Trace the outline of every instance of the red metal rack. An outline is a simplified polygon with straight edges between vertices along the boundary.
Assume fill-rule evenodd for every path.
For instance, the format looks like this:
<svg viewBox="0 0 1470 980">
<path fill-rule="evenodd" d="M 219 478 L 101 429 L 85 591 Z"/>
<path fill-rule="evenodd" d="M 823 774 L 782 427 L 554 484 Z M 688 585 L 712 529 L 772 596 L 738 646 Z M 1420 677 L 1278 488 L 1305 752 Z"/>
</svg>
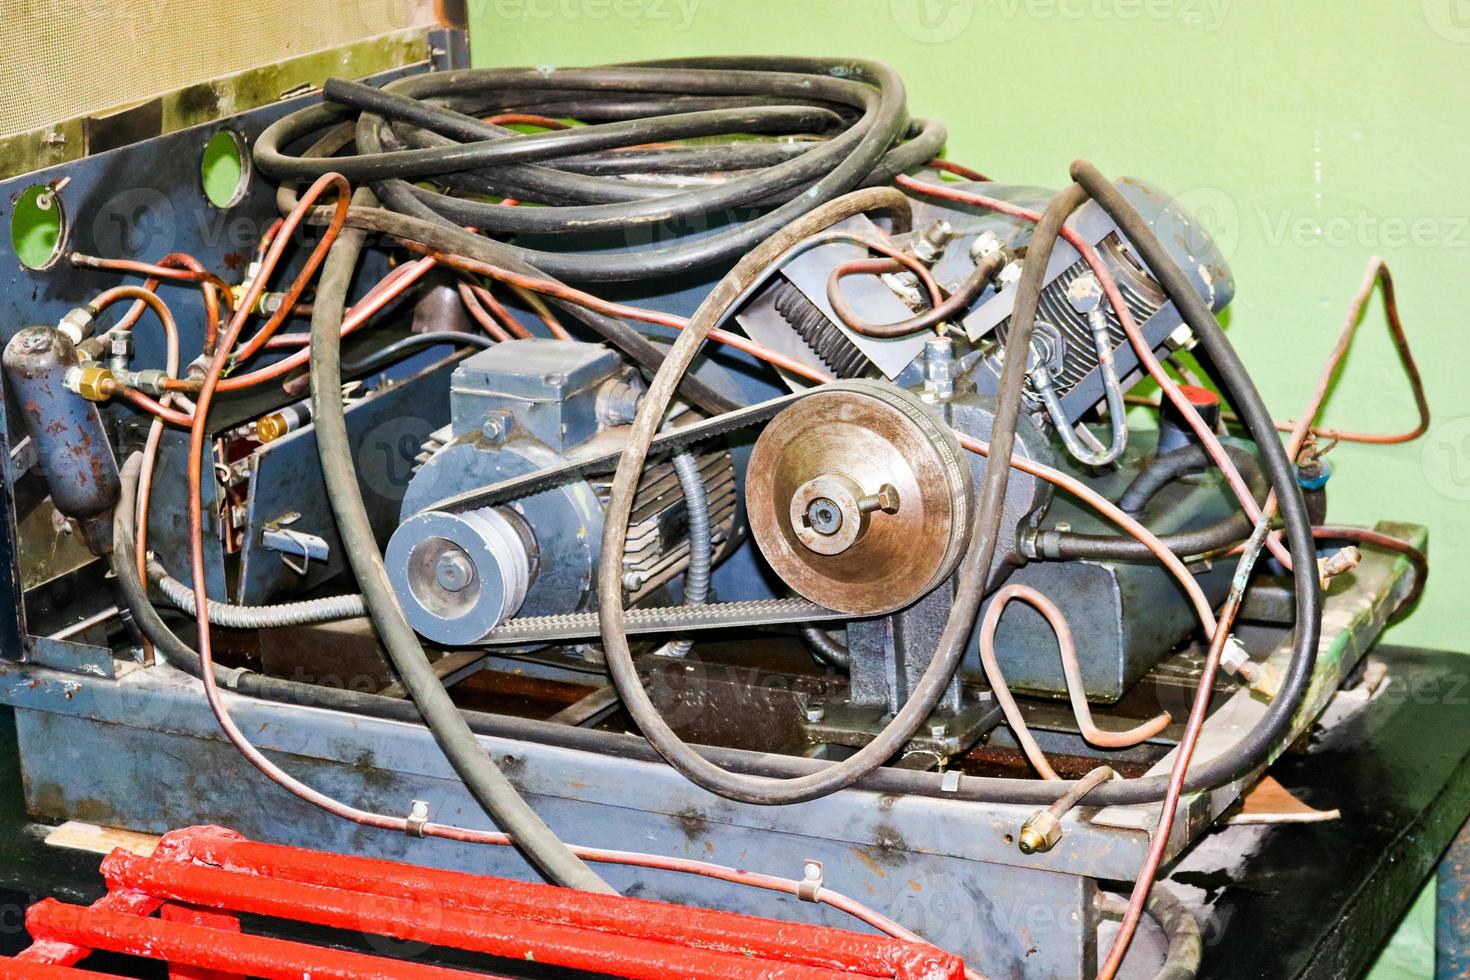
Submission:
<svg viewBox="0 0 1470 980">
<path fill-rule="evenodd" d="M 195 827 L 167 834 L 149 858 L 115 850 L 101 864 L 109 893 L 88 908 L 45 899 L 28 910 L 26 922 L 34 943 L 11 960 L 0 958 L 0 977 L 77 978 L 106 976 L 75 967 L 93 951 L 110 951 L 169 963 L 171 977 L 195 980 L 263 978 L 398 978 L 422 980 L 481 978 L 491 975 L 243 932 L 240 913 L 401 941 L 638 980 L 698 977 L 780 977 L 795 980 L 866 977 L 900 980 L 961 980 L 965 972 L 960 958 L 930 946 L 823 927 L 426 868 L 400 863 L 253 842 L 221 827 Z"/>
</svg>

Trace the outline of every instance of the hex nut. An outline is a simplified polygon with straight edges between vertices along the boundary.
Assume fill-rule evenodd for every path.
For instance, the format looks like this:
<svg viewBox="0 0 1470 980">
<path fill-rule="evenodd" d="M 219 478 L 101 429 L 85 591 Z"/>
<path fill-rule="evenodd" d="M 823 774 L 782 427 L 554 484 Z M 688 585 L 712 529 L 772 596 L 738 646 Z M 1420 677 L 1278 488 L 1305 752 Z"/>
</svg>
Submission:
<svg viewBox="0 0 1470 980">
<path fill-rule="evenodd" d="M 1018 842 L 1019 849 L 1025 854 L 1044 853 L 1050 850 L 1062 836 L 1061 823 L 1059 819 L 1047 810 L 1041 810 L 1032 815 L 1022 826 Z"/>
</svg>

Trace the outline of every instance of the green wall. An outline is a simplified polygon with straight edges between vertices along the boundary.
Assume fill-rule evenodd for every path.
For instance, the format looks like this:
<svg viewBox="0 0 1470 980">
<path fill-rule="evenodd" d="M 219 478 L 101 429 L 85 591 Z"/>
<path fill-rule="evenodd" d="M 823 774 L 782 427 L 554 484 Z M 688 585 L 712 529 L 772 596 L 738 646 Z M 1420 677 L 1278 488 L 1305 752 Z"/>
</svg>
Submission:
<svg viewBox="0 0 1470 980">
<path fill-rule="evenodd" d="M 1004 180 L 1060 186 L 1074 157 L 1087 156 L 1108 173 L 1142 176 L 1179 195 L 1208 222 L 1227 252 L 1239 285 L 1228 328 L 1278 418 L 1290 418 L 1307 397 L 1370 255 L 1386 257 L 1395 274 L 1405 326 L 1419 353 L 1435 419 L 1429 435 L 1417 444 L 1392 447 L 1342 446 L 1330 456 L 1337 470 L 1330 488 L 1334 520 L 1370 523 L 1379 516 L 1421 522 L 1431 528 L 1434 575 L 1418 610 L 1390 631 L 1394 642 L 1463 648 L 1457 617 L 1470 564 L 1470 396 L 1467 318 L 1470 297 L 1470 3 L 1460 0 L 871 0 L 469 0 L 477 65 L 573 65 L 696 54 L 777 53 L 883 58 L 905 75 L 913 114 L 940 118 L 950 127 L 949 156 Z M 1328 425 L 1377 430 L 1409 428 L 1415 413 L 1374 302 L 1325 416 Z M 1429 926 L 1422 906 L 1382 960 L 1375 978 L 1427 975 Z"/>
</svg>

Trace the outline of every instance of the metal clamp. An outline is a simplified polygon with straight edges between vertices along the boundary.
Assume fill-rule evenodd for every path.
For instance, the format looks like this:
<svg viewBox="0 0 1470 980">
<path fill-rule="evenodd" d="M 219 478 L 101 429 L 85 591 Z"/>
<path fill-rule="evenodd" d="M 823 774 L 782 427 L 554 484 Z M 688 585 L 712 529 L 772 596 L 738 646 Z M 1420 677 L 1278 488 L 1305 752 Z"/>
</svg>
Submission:
<svg viewBox="0 0 1470 980">
<path fill-rule="evenodd" d="M 425 835 L 425 827 L 429 820 L 430 810 L 428 802 L 421 800 L 413 800 L 411 806 L 411 810 L 405 822 L 405 832 L 408 836 L 423 839 Z"/>
<path fill-rule="evenodd" d="M 330 554 L 330 544 L 319 536 L 289 529 L 289 525 L 300 519 L 300 514 L 292 512 L 281 516 L 265 525 L 262 534 L 262 544 L 268 549 L 281 553 L 281 561 L 300 576 L 307 575 L 312 561 L 326 562 Z M 299 564 L 292 559 L 297 553 L 302 557 Z"/>
<path fill-rule="evenodd" d="M 803 901 L 815 903 L 819 901 L 818 894 L 824 884 L 824 872 L 822 862 L 812 859 L 805 859 L 803 863 L 803 878 L 798 882 L 797 891 L 797 897 Z"/>
</svg>

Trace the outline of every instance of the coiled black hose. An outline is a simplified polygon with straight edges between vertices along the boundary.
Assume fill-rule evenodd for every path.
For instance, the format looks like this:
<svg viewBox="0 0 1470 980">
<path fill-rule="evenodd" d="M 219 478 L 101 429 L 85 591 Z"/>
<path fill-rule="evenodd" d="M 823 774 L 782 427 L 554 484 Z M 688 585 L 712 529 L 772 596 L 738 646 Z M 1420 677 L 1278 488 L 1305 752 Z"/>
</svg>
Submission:
<svg viewBox="0 0 1470 980">
<path fill-rule="evenodd" d="M 693 59 L 574 69 L 492 69 L 430 73 L 404 78 L 378 89 L 334 79 L 323 88 L 328 103 L 296 112 L 271 125 L 256 143 L 255 158 L 262 171 L 281 180 L 310 180 L 329 170 L 371 185 L 389 209 L 492 235 L 534 234 L 558 237 L 605 233 L 621 236 L 627 250 L 564 252 L 506 244 L 513 254 L 554 277 L 584 281 L 624 281 L 671 275 L 734 260 L 794 219 L 854 188 L 881 184 L 937 155 L 946 137 L 942 125 L 907 117 L 903 82 L 890 67 L 875 61 L 763 57 Z M 287 152 L 294 143 L 356 116 L 356 155 L 326 159 Z M 479 118 L 508 112 L 577 117 L 590 125 L 532 135 L 520 134 Z M 726 143 L 646 149 L 651 142 L 723 135 L 742 138 Z M 513 209 L 457 195 L 509 197 L 543 206 Z M 692 172 L 718 178 L 697 187 L 670 178 Z M 782 145 L 745 139 L 750 134 L 800 139 Z M 633 247 L 668 237 L 670 244 Z"/>
</svg>

